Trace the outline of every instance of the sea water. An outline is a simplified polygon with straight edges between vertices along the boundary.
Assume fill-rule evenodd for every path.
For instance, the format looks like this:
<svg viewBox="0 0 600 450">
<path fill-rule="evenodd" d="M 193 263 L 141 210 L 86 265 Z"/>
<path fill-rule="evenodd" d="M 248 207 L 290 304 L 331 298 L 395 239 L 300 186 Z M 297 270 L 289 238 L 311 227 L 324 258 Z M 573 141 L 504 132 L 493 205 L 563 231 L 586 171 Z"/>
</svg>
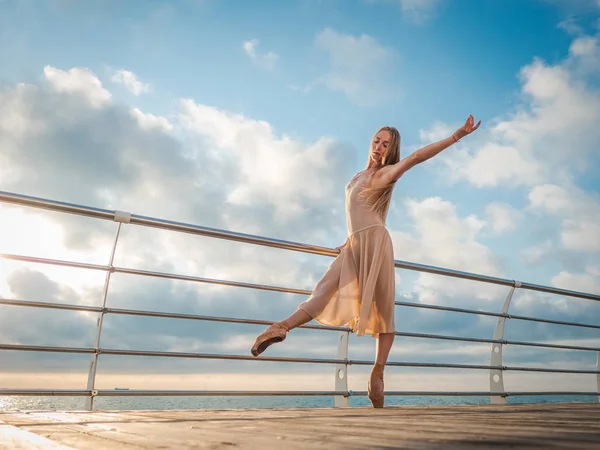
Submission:
<svg viewBox="0 0 600 450">
<path fill-rule="evenodd" d="M 94 410 L 171 410 L 194 409 L 244 409 L 267 408 L 327 408 L 334 407 L 334 397 L 300 396 L 259 396 L 239 397 L 235 396 L 225 397 L 195 397 L 164 396 L 160 397 L 99 397 L 94 400 Z M 78 411 L 85 409 L 85 397 L 63 397 L 53 396 L 47 397 L 0 396 L 0 411 L 29 410 Z M 385 402 L 387 406 L 432 405 L 490 404 L 489 396 L 387 396 Z M 508 397 L 507 402 L 512 404 L 517 403 L 585 402 L 598 402 L 598 396 L 586 396 L 578 395 L 566 396 L 542 395 L 538 396 L 528 396 Z M 349 406 L 354 407 L 362 407 L 371 405 L 366 396 L 357 396 L 349 398 Z"/>
</svg>

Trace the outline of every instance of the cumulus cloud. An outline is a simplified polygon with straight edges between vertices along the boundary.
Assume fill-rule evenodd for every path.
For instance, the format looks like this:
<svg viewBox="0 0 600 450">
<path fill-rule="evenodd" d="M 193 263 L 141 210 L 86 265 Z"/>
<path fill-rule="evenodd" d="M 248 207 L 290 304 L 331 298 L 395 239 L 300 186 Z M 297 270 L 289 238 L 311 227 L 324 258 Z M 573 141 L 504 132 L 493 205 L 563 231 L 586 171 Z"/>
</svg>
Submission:
<svg viewBox="0 0 600 450">
<path fill-rule="evenodd" d="M 399 6 L 403 16 L 413 23 L 420 25 L 426 22 L 434 16 L 436 10 L 441 3 L 441 0 L 369 0 L 372 2 L 378 3 L 385 2 L 392 4 L 396 4 Z"/>
<path fill-rule="evenodd" d="M 110 94 L 93 73 L 82 69 L 61 70 L 48 66 L 45 84 L 4 86 L 0 93 L 0 167 L 9 168 L 11 176 L 1 178 L 0 189 L 9 191 L 104 208 L 125 210 L 140 214 L 333 247 L 341 242 L 346 229 L 342 215 L 344 182 L 350 177 L 350 149 L 327 137 L 308 144 L 276 132 L 270 124 L 184 99 L 171 119 L 112 103 Z M 115 263 L 119 266 L 301 288 L 308 287 L 325 269 L 329 259 L 155 230 L 124 226 Z M 165 310 L 276 320 L 293 311 L 304 296 L 201 285 L 170 282 L 157 288 L 146 278 L 141 285 L 152 287 L 136 291 L 139 278 L 114 275 L 109 298 L 112 305 Z M 149 319 L 118 317 L 107 320 L 105 345 L 116 347 L 123 342 L 123 329 L 136 330 L 131 348 L 147 342 L 150 346 L 182 350 L 194 340 L 213 350 L 220 347 L 219 335 L 228 336 L 232 330 L 195 322 L 160 324 L 164 332 L 157 334 Z M 49 266 L 26 265 L 28 273 L 2 287 L 3 294 L 24 300 L 73 302 L 90 301 L 92 292 L 98 293 L 97 283 L 80 284 L 81 275 L 48 275 Z M 49 257 L 79 260 L 79 251 L 110 247 L 114 229 L 108 233 L 92 219 L 80 223 L 63 214 L 44 215 L 61 229 L 47 228 L 43 238 L 53 244 Z M 3 313 L 4 341 L 19 342 L 37 331 Z M 9 250 L 23 254 L 39 254 L 23 240 L 35 229 L 14 227 L 6 231 L 15 241 Z M 40 292 L 71 292 L 61 286 L 72 284 L 78 281 L 77 299 L 72 295 L 39 296 Z M 3 216 L 24 219 L 14 208 L 2 208 Z M 38 286 L 49 285 L 34 291 L 22 291 L 21 286 Z M 6 307 L 24 315 L 35 310 Z M 22 269 L 2 264 L 9 274 Z M 27 213 L 32 217 L 48 213 L 33 210 Z M 20 324 L 18 329 L 9 326 L 9 322 Z M 10 243 L 4 233 L 0 242 Z M 93 262 L 106 264 L 106 258 Z M 248 336 L 258 330 L 254 325 Z"/>
<path fill-rule="evenodd" d="M 342 92 L 354 103 L 367 106 L 375 104 L 382 100 L 389 99 L 398 94 L 398 90 L 393 81 L 394 77 L 394 64 L 395 54 L 393 50 L 382 46 L 371 36 L 364 34 L 356 36 L 341 33 L 329 28 L 327 28 L 317 35 L 315 42 L 317 48 L 329 55 L 330 63 L 330 71 L 319 81 L 331 89 Z M 372 69 L 377 66 L 377 70 Z"/>
<path fill-rule="evenodd" d="M 532 234 L 533 242 L 522 253 L 523 261 L 529 264 L 558 263 L 570 273 L 587 273 L 583 286 L 592 287 L 600 280 L 586 271 L 586 267 L 595 267 L 600 250 L 600 200 L 597 195 L 578 186 L 578 179 L 589 174 L 598 167 L 598 143 L 600 139 L 600 91 L 598 87 L 600 62 L 600 36 L 578 34 L 573 39 L 566 57 L 552 65 L 536 57 L 520 70 L 521 93 L 519 106 L 508 115 L 490 120 L 487 125 L 454 148 L 451 153 L 441 154 L 433 164 L 445 168 L 441 174 L 445 179 L 457 184 L 465 182 L 483 189 L 503 188 L 525 193 L 526 207 L 520 212 L 509 206 L 489 205 L 486 209 L 486 215 L 496 233 L 513 230 L 517 219 L 528 227 L 519 231 Z M 420 131 L 423 141 L 439 137 L 459 125 L 435 123 L 429 129 Z M 554 280 L 568 280 L 563 276 L 555 275 Z"/>
<path fill-rule="evenodd" d="M 571 273 L 567 271 L 560 271 L 552 280 L 552 284 L 557 287 L 583 292 L 590 292 L 595 293 L 600 292 L 600 267 L 589 266 L 584 273 Z"/>
<path fill-rule="evenodd" d="M 437 197 L 420 200 L 411 199 L 405 200 L 406 219 L 410 220 L 413 232 L 393 231 L 392 236 L 396 253 L 396 258 L 425 264 L 494 276 L 501 275 L 499 262 L 490 249 L 478 241 L 482 231 L 488 224 L 474 215 L 459 217 L 455 204 Z M 449 299 L 460 299 L 460 305 L 475 304 L 480 300 L 492 300 L 498 298 L 498 294 L 503 288 L 490 285 L 478 285 L 477 291 L 473 292 L 473 282 L 424 273 L 420 273 L 414 287 L 420 301 L 427 303 L 447 303 Z"/>
<path fill-rule="evenodd" d="M 257 49 L 259 45 L 259 41 L 256 39 L 252 39 L 243 43 L 242 47 L 247 56 L 254 62 L 257 66 L 267 70 L 273 70 L 279 57 L 275 52 L 269 51 L 265 53 L 259 53 Z"/>
<path fill-rule="evenodd" d="M 151 91 L 151 88 L 149 84 L 141 82 L 133 72 L 125 70 L 116 70 L 111 79 L 112 81 L 119 84 L 123 84 L 130 92 L 136 96 L 138 96 L 143 93 L 147 93 Z"/>
<path fill-rule="evenodd" d="M 569 189 L 553 184 L 543 184 L 533 188 L 529 193 L 530 209 L 543 212 L 561 219 L 560 241 L 564 249 L 576 251 L 598 253 L 600 252 L 600 199 L 573 186 Z"/>
<path fill-rule="evenodd" d="M 0 179 L 0 189 L 226 229 L 330 246 L 339 244 L 345 234 L 343 214 L 343 187 L 352 171 L 349 149 L 328 137 L 305 143 L 275 130 L 270 123 L 198 103 L 191 99 L 183 99 L 169 118 L 116 104 L 94 74 L 81 68 L 63 71 L 48 66 L 44 84 L 4 86 L 0 91 L 0 167 L 10 167 L 10 176 Z M 117 248 L 116 266 L 311 289 L 326 267 L 329 259 L 125 225 Z M 114 273 L 109 294 L 109 306 L 271 320 L 278 320 L 293 311 L 304 296 L 160 279 L 155 280 Z M 438 198 L 408 200 L 405 204 L 409 229 L 392 232 L 397 258 L 492 274 L 500 274 L 499 263 L 479 239 L 489 222 L 473 215 L 461 216 L 451 202 Z M 261 327 L 108 315 L 101 345 L 106 348 L 142 348 L 169 351 L 244 353 Z M 3 307 L 0 324 L 3 342 L 44 344 L 43 338 L 51 336 L 58 345 L 85 346 L 93 336 L 96 314 L 63 314 L 57 322 L 50 313 L 31 322 L 33 309 Z M 26 265 L 25 269 L 10 269 L 7 296 L 28 300 L 97 305 L 102 287 L 102 277 L 82 283 L 80 275 L 51 273 L 45 266 Z M 56 258 L 75 259 L 76 251 L 110 247 L 115 223 L 108 233 L 87 222 L 77 222 L 55 213 L 47 217 L 63 229 L 46 234 Z M 495 292 L 428 275 L 420 275 L 413 289 L 420 301 L 433 303 L 451 300 L 460 305 L 499 297 Z M 273 349 L 272 355 L 334 357 L 336 334 L 298 331 L 283 346 Z M 194 361 L 185 361 L 171 370 L 172 362 L 103 357 L 102 368 L 109 370 L 197 371 Z M 430 320 L 439 329 L 470 331 L 485 335 L 490 327 L 471 316 L 464 321 Z M 242 363 L 234 370 L 271 372 L 275 368 Z M 17 367 L 18 353 L 0 355 L 3 367 Z M 367 358 L 373 348 L 363 340 L 353 350 Z M 230 370 L 224 366 L 207 362 L 203 367 L 209 371 Z M 107 252 L 93 262 L 106 264 Z M 290 366 L 278 365 L 276 370 L 290 370 Z"/>
<path fill-rule="evenodd" d="M 505 203 L 493 202 L 486 206 L 485 213 L 489 223 L 493 231 L 498 234 L 507 232 L 515 229 L 522 213 L 514 208 L 509 204 Z"/>
<path fill-rule="evenodd" d="M 490 121 L 491 125 L 481 130 L 464 142 L 452 156 L 444 155 L 437 160 L 450 169 L 454 181 L 466 180 L 476 186 L 489 188 L 506 185 L 530 187 L 551 180 L 562 183 L 572 180 L 573 176 L 585 171 L 594 155 L 600 135 L 597 124 L 600 120 L 600 92 L 593 81 L 599 72 L 592 70 L 600 60 L 597 35 L 575 38 L 566 60 L 551 66 L 537 57 L 520 70 L 522 105 L 509 116 Z"/>
<path fill-rule="evenodd" d="M 64 71 L 47 65 L 44 69 L 44 74 L 48 82 L 57 92 L 62 93 L 77 94 L 86 99 L 89 103 L 95 107 L 101 107 L 107 104 L 111 97 L 110 92 L 103 88 L 101 82 L 95 74 L 87 69 L 83 68 L 73 68 L 67 71 Z"/>
</svg>

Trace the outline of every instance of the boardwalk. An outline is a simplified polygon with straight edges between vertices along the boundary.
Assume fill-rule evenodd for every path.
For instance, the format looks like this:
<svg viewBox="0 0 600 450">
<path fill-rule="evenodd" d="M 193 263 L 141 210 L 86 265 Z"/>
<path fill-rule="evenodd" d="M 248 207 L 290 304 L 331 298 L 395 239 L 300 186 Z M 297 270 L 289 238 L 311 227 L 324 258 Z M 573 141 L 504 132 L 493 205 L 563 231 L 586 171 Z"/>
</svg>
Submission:
<svg viewBox="0 0 600 450">
<path fill-rule="evenodd" d="M 0 449 L 156 449 L 160 448 L 235 449 L 387 449 L 392 448 L 437 449 L 514 448 L 539 449 L 557 448 L 574 449 L 600 449 L 600 404 L 564 404 L 390 407 L 379 410 L 367 408 L 320 409 L 279 409 L 175 411 L 13 412 L 0 413 Z"/>
</svg>

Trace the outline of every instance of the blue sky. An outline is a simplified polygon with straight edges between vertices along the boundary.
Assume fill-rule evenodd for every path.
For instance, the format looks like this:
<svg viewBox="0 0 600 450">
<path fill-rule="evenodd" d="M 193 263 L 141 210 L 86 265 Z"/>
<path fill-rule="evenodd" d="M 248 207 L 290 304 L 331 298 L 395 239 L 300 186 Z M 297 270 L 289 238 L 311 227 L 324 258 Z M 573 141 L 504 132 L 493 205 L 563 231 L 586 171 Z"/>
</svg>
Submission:
<svg viewBox="0 0 600 450">
<path fill-rule="evenodd" d="M 432 141 L 448 136 L 471 114 L 484 122 L 476 133 L 405 175 L 397 185 L 388 223 L 394 241 L 395 258 L 577 290 L 600 293 L 600 77 L 600 5 L 597 0 L 481 0 L 317 0 L 238 2 L 216 0 L 93 2 L 29 0 L 0 3 L 0 190 L 132 212 L 332 247 L 344 241 L 343 185 L 365 165 L 370 137 L 381 125 L 390 124 L 401 130 L 403 156 Z M 132 231 L 123 243 L 122 264 L 311 289 L 330 260 L 244 247 L 228 258 L 229 244 Z M 112 233 L 111 227 L 40 212 L 37 220 L 51 227 L 46 243 L 24 235 L 31 217 L 9 207 L 11 228 L 4 229 L 3 252 L 26 253 L 39 251 L 50 257 L 104 262 Z M 211 312 L 277 319 L 293 310 L 301 298 L 272 299 L 266 312 L 255 294 L 243 307 L 219 303 L 216 299 L 238 298 L 239 293 L 201 292 L 168 284 L 155 291 L 140 288 L 129 307 L 147 304 L 206 314 L 201 296 L 213 297 Z M 31 265 L 7 265 L 0 287 L 4 296 L 47 296 L 47 301 L 95 301 L 102 281 L 89 276 L 69 291 L 66 274 Z M 416 301 L 498 310 L 507 292 L 399 270 L 398 296 Z M 514 311 L 598 322 L 600 311 L 596 304 L 519 292 Z M 468 331 L 489 338 L 493 324 L 460 317 L 444 319 L 398 311 L 399 328 L 411 326 L 413 314 L 433 329 L 448 334 Z M 194 333 L 186 328 L 155 336 L 158 347 L 188 348 Z M 231 337 L 228 348 L 244 352 L 254 329 Z M 164 290 L 171 299 L 178 291 L 188 302 L 164 304 L 157 295 Z M 555 339 L 592 339 L 590 335 L 557 330 Z M 3 340 L 23 342 L 23 330 L 7 328 Z M 54 288 L 26 291 L 26 283 L 50 283 Z M 134 286 L 123 280 L 114 298 Z M 534 328 L 533 335 L 543 339 L 543 328 Z M 295 352 L 293 345 L 274 352 Z M 139 342 L 152 342 L 140 331 Z M 542 362 L 553 358 L 540 352 Z"/>
</svg>

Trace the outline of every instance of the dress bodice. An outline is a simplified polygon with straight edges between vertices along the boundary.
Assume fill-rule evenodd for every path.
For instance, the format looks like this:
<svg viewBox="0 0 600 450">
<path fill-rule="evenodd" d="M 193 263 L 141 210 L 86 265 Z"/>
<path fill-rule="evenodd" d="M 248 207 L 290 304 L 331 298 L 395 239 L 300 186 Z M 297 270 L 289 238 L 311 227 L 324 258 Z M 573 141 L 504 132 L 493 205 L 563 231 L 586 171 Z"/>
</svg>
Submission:
<svg viewBox="0 0 600 450">
<path fill-rule="evenodd" d="M 381 217 L 366 203 L 365 199 L 359 194 L 370 186 L 372 175 L 363 172 L 356 175 L 346 186 L 346 216 L 349 235 L 370 226 L 379 225 L 386 225 Z"/>
</svg>

